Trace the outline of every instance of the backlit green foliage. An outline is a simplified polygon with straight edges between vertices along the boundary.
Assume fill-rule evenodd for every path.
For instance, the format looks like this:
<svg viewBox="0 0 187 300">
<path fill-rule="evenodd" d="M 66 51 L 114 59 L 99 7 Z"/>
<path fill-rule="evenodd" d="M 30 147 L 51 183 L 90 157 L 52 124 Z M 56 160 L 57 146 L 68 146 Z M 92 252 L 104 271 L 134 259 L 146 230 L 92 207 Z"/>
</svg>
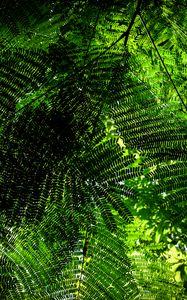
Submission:
<svg viewBox="0 0 187 300">
<path fill-rule="evenodd" d="M 30 1 L 4 0 L 0 6 L 0 105 L 1 109 L 0 144 L 1 158 L 0 193 L 1 221 L 0 230 L 1 246 L 0 258 L 1 264 L 0 292 L 4 300 L 81 299 L 89 300 L 112 299 L 185 299 L 187 278 L 186 261 L 186 239 L 187 213 L 186 192 L 187 156 L 186 121 L 187 103 L 185 99 L 186 77 L 186 1 L 151 0 L 125 1 L 96 1 L 92 0 L 74 1 Z"/>
</svg>

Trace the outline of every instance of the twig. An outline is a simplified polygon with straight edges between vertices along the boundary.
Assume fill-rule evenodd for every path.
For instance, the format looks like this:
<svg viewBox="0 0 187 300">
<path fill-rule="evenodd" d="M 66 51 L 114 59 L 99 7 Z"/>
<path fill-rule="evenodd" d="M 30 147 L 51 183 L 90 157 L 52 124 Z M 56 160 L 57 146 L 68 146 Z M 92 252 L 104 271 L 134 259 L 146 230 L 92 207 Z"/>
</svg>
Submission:
<svg viewBox="0 0 187 300">
<path fill-rule="evenodd" d="M 135 11 L 133 15 L 130 23 L 125 33 L 125 37 L 124 46 L 126 47 L 128 40 L 130 32 L 137 16 L 138 15 L 140 14 L 140 10 L 142 2 L 142 0 L 139 0 L 137 4 L 137 6 Z"/>
<path fill-rule="evenodd" d="M 164 68 L 168 77 L 172 84 L 182 104 L 182 107 L 183 105 L 185 109 L 187 112 L 187 106 L 181 96 L 171 76 L 164 62 L 163 58 L 162 58 L 156 45 L 147 27 L 145 22 L 144 21 L 140 11 L 139 12 L 138 14 L 145 29 L 149 38 L 155 49 Z"/>
<path fill-rule="evenodd" d="M 138 2 L 136 8 L 129 25 L 126 31 L 122 33 L 120 37 L 107 48 L 100 54 L 95 58 L 92 60 L 87 64 L 84 66 L 86 67 L 90 64 L 95 62 L 97 60 L 109 50 L 114 46 L 121 40 L 125 37 L 125 41 L 124 44 L 126 47 L 128 39 L 128 38 L 132 27 L 137 16 L 139 15 L 141 6 L 143 0 L 138 0 Z"/>
</svg>

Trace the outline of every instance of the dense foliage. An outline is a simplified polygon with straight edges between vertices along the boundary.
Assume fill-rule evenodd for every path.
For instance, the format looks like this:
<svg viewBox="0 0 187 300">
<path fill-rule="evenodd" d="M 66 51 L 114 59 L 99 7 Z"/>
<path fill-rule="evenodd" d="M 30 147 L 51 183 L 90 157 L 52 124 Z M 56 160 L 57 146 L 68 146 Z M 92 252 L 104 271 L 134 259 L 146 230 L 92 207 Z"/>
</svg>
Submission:
<svg viewBox="0 0 187 300">
<path fill-rule="evenodd" d="M 149 0 L 127 1 L 73 0 L 53 1 L 3 0 L 0 6 L 0 123 L 0 149 L 1 153 L 0 198 L 1 219 L 0 226 L 0 271 L 0 299 L 26 300 L 35 299 L 83 299 L 87 300 L 112 299 L 187 299 L 187 249 L 186 245 L 187 213 L 186 191 L 187 183 L 187 103 L 185 99 L 187 57 L 186 52 L 187 0 Z"/>
</svg>

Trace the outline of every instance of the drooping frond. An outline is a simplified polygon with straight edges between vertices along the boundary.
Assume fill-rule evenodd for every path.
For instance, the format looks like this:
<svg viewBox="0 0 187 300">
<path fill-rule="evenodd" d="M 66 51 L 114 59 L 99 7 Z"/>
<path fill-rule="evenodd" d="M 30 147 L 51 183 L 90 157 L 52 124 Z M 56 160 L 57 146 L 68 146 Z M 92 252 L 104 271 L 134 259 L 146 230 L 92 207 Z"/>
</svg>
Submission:
<svg viewBox="0 0 187 300">
<path fill-rule="evenodd" d="M 91 232 L 86 234 L 86 231 L 79 234 L 79 238 L 75 244 L 73 249 L 68 249 L 66 243 L 60 239 L 49 242 L 52 237 L 51 233 L 47 234 L 47 230 L 46 225 L 50 226 L 50 223 L 46 224 L 43 234 L 40 227 L 36 233 L 27 231 L 27 236 L 20 232 L 14 235 L 14 230 L 12 231 L 13 241 L 9 242 L 9 246 L 3 249 L 1 258 L 3 275 L 1 279 L 2 285 L 1 293 L 5 299 L 97 299 L 115 299 L 116 295 L 120 299 L 124 299 L 124 294 L 127 299 L 137 299 L 138 291 L 130 269 L 130 263 L 125 254 L 125 247 L 122 241 L 119 241 L 117 236 L 108 231 L 102 221 L 97 218 L 98 224 L 97 234 L 93 236 Z M 6 289 L 6 280 L 8 279 L 5 272 L 9 272 L 10 278 L 8 292 Z M 53 244 L 52 248 L 49 246 Z"/>
<path fill-rule="evenodd" d="M 29 1 L 3 0 L 1 4 L 0 17 L 2 29 L 2 31 L 6 31 L 7 36 L 10 31 L 13 35 L 15 35 L 19 34 L 25 30 L 32 28 L 32 26 L 35 22 L 40 20 L 46 16 L 46 11 L 47 13 L 46 6 L 47 2 L 42 0 L 36 1 L 29 2 L 31 1 Z"/>
<path fill-rule="evenodd" d="M 136 285 L 126 253 L 124 242 L 125 236 L 123 231 L 125 224 L 133 221 L 133 213 L 143 218 L 157 219 L 159 215 L 167 223 L 184 231 L 186 224 L 186 132 L 185 101 L 181 95 L 184 91 L 185 63 L 185 42 L 182 30 L 183 24 L 183 13 L 179 13 L 179 18 L 170 23 L 169 16 L 174 15 L 174 6 L 168 8 L 168 0 L 146 2 L 139 0 L 134 4 L 122 1 L 53 1 L 47 4 L 43 1 L 30 3 L 26 1 L 24 6 L 18 11 L 22 2 L 13 1 L 3 1 L 0 14 L 3 25 L 0 46 L 1 125 L 0 132 L 1 145 L 0 206 L 2 214 L 1 239 L 1 248 L 2 294 L 5 299 L 25 300 L 30 299 L 135 299 L 139 296 L 137 286 L 143 286 L 144 282 L 138 276 Z M 179 46 L 172 46 L 174 40 L 178 41 Z M 11 7 L 11 3 L 15 4 L 15 13 Z M 180 101 L 181 111 L 175 97 Z M 37 42 L 41 35 L 41 45 Z M 157 289 L 156 282 L 152 292 Z M 160 14 L 160 23 L 156 22 Z M 9 41 L 12 32 L 14 37 Z M 173 28 L 179 28 L 176 33 Z M 178 52 L 181 58 L 179 63 Z M 175 75 L 174 68 L 177 63 Z"/>
<path fill-rule="evenodd" d="M 16 48 L 18 49 L 5 49 L 7 48 L 1 50 L 0 54 L 1 60 L 0 70 L 1 78 L 1 118 L 6 119 L 11 117 L 11 112 L 14 115 L 17 107 L 19 107 L 19 103 L 24 96 L 25 98 L 27 94 L 31 93 L 39 88 L 45 81 L 45 75 L 47 60 L 47 55 L 42 51 L 27 50 Z"/>
<path fill-rule="evenodd" d="M 175 226 L 186 227 L 186 209 L 187 211 L 186 202 L 186 194 L 187 180 L 186 176 L 187 172 L 187 167 L 186 163 L 179 162 L 181 161 L 176 162 L 172 161 L 169 165 L 159 166 L 156 171 L 151 172 L 151 175 L 155 183 L 156 181 L 155 191 L 159 196 L 160 201 L 159 205 L 163 212 L 165 212 L 175 225 Z"/>
</svg>

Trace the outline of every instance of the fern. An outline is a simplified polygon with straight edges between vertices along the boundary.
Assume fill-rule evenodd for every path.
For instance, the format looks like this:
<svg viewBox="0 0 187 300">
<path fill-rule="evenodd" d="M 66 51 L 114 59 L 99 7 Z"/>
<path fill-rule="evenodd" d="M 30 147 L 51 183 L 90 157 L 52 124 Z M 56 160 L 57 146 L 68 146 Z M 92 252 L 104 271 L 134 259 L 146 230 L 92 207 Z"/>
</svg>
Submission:
<svg viewBox="0 0 187 300">
<path fill-rule="evenodd" d="M 14 239 L 8 246 L 2 249 L 2 259 L 9 267 L 9 274 L 12 276 L 14 284 L 10 285 L 6 300 L 10 298 L 25 299 L 56 299 L 60 298 L 71 299 L 88 299 L 108 297 L 112 299 L 118 295 L 119 299 L 123 299 L 125 293 L 128 300 L 137 295 L 138 291 L 130 270 L 130 264 L 128 259 L 124 253 L 124 244 L 118 240 L 117 236 L 108 231 L 97 213 L 97 232 L 94 236 L 90 231 L 82 231 L 72 249 L 68 249 L 68 244 L 64 241 L 56 239 L 49 244 L 49 240 L 53 238 L 53 233 L 48 230 L 51 225 L 55 228 L 58 224 L 54 218 L 55 213 L 53 208 L 53 218 L 54 222 L 50 225 L 51 219 L 48 219 L 48 223 L 41 224 L 34 233 L 28 228 L 26 233 L 24 228 L 17 233 L 13 230 L 12 235 Z M 2 282 L 6 283 L 5 273 Z"/>
<path fill-rule="evenodd" d="M 14 113 L 16 109 L 16 104 L 28 93 L 39 88 L 39 86 L 43 84 L 45 79 L 45 72 L 46 68 L 45 65 L 47 62 L 47 56 L 41 51 L 34 51 L 32 50 L 28 51 L 24 51 L 24 49 L 13 49 L 2 49 L 1 54 L 1 115 L 6 119 L 10 113 Z"/>
<path fill-rule="evenodd" d="M 161 216 L 165 223 L 170 222 L 184 230 L 186 222 L 186 127 L 184 113 L 178 110 L 178 104 L 166 97 L 175 91 L 183 111 L 187 108 L 181 93 L 184 88 L 183 82 L 185 57 L 185 43 L 182 33 L 174 33 L 173 28 L 183 26 L 183 13 L 179 14 L 178 20 L 168 21 L 168 15 L 174 14 L 174 5 L 169 10 L 167 1 L 151 1 L 147 3 L 138 0 L 135 7 L 129 2 L 124 4 L 123 1 L 61 1 L 53 1 L 50 5 L 44 1 L 30 3 L 26 1 L 24 6 L 20 9 L 20 3 L 12 1 L 16 6 L 14 12 L 9 2 L 4 1 L 1 11 L 2 32 L 1 49 L 1 132 L 1 175 L 0 179 L 2 224 L 1 259 L 2 280 L 1 291 L 4 299 L 138 299 L 138 288 L 147 285 L 147 279 L 136 276 L 126 255 L 124 225 L 133 221 L 133 214 L 141 213 L 141 209 L 134 212 L 136 207 L 143 201 L 146 213 L 154 217 Z M 46 23 L 60 33 L 42 40 L 43 45 L 32 47 L 36 42 L 34 33 L 45 35 L 48 29 Z M 179 44 L 171 49 L 171 54 L 164 52 L 164 48 L 170 49 L 168 37 L 173 32 L 172 41 L 176 38 Z M 175 77 L 172 75 L 180 44 L 182 61 L 177 65 Z M 164 288 L 158 281 L 153 288 L 147 287 L 156 296 L 158 288 Z M 12 33 L 16 37 L 9 44 L 8 39 Z M 167 74 L 170 83 L 164 82 Z M 26 35 L 26 41 L 20 45 Z M 157 53 L 159 60 L 154 57 Z M 158 207 L 162 210 L 158 214 Z M 160 22 L 154 22 L 158 18 Z"/>
</svg>

